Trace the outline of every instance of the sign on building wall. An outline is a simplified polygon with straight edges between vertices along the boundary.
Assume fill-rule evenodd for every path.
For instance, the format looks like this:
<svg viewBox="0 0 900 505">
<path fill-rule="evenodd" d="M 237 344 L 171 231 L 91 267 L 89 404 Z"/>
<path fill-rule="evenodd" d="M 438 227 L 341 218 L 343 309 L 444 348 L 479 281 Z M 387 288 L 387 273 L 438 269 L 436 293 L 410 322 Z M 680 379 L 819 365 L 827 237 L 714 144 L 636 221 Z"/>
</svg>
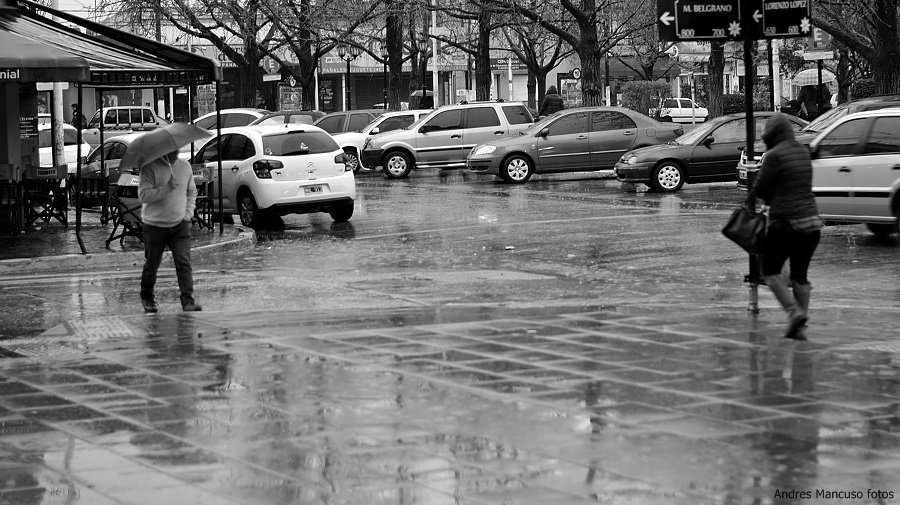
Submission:
<svg viewBox="0 0 900 505">
<path fill-rule="evenodd" d="M 288 83 L 283 83 L 279 85 L 279 110 L 298 110 L 302 109 L 302 86 L 292 86 Z"/>
<path fill-rule="evenodd" d="M 208 85 L 198 85 L 195 99 L 196 101 L 198 112 L 198 117 L 215 111 L 215 83 Z"/>
</svg>

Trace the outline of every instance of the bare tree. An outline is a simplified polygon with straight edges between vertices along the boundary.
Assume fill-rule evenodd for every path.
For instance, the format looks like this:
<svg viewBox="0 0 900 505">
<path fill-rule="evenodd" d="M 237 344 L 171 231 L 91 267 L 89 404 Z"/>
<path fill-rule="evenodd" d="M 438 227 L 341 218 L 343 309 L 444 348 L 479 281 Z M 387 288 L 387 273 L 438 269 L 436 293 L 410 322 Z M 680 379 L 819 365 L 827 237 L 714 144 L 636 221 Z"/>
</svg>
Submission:
<svg viewBox="0 0 900 505">
<path fill-rule="evenodd" d="M 518 5 L 517 0 L 489 0 L 496 6 L 501 7 L 508 12 L 516 12 L 538 23 L 547 30 L 571 46 L 580 58 L 582 75 L 582 92 L 584 105 L 600 105 L 602 101 L 602 86 L 600 81 L 602 58 L 617 44 L 637 31 L 647 28 L 647 21 L 641 20 L 641 12 L 648 10 L 656 11 L 656 3 L 649 0 L 628 1 L 624 0 L 583 0 L 576 2 L 569 0 L 559 0 L 565 19 L 544 17 L 543 12 Z M 568 29 L 570 19 L 574 22 L 576 29 Z"/>
<path fill-rule="evenodd" d="M 646 9 L 635 17 L 635 21 L 643 28 L 636 30 L 619 45 L 619 50 L 612 53 L 615 58 L 638 75 L 643 80 L 653 81 L 665 75 L 679 64 L 668 55 L 675 45 L 675 42 L 659 40 L 659 33 L 656 23 L 657 9 Z M 637 63 L 632 65 L 631 61 Z M 657 73 L 657 69 L 662 71 Z"/>
<path fill-rule="evenodd" d="M 538 23 L 518 14 L 514 11 L 505 16 L 507 20 L 503 28 L 503 32 L 508 44 L 507 46 L 528 69 L 528 105 L 536 110 L 546 94 L 546 80 L 548 73 L 574 52 L 563 40 L 551 34 Z M 545 2 L 541 2 L 529 8 L 536 10 L 545 9 L 545 17 L 555 5 Z"/>
<path fill-rule="evenodd" d="M 876 94 L 900 93 L 900 0 L 819 0 L 813 12 L 812 23 L 823 29 L 839 42 L 869 62 L 872 69 Z"/>
</svg>

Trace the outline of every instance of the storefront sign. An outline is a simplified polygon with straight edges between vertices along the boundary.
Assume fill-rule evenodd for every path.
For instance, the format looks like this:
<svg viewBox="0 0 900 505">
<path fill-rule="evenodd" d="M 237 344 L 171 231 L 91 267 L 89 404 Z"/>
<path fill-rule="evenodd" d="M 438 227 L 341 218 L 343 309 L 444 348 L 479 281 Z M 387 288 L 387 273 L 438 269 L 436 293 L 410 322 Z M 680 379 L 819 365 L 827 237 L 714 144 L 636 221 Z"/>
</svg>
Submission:
<svg viewBox="0 0 900 505">
<path fill-rule="evenodd" d="M 0 82 L 10 82 L 19 81 L 20 77 L 20 69 L 8 69 L 0 69 Z"/>
</svg>

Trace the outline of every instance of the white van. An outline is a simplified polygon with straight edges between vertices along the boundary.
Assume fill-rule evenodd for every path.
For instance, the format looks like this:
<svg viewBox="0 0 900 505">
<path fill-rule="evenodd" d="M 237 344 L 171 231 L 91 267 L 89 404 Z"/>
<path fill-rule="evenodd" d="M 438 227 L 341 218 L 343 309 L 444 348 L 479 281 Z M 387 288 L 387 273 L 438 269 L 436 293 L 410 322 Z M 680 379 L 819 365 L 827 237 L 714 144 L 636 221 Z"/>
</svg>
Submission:
<svg viewBox="0 0 900 505">
<path fill-rule="evenodd" d="M 169 124 L 169 121 L 159 117 L 151 107 L 143 106 L 118 106 L 114 107 L 107 107 L 97 111 L 89 121 L 83 132 L 83 139 L 95 148 L 100 142 L 100 119 L 103 115 L 104 139 L 125 134 L 155 129 L 163 125 Z"/>
</svg>

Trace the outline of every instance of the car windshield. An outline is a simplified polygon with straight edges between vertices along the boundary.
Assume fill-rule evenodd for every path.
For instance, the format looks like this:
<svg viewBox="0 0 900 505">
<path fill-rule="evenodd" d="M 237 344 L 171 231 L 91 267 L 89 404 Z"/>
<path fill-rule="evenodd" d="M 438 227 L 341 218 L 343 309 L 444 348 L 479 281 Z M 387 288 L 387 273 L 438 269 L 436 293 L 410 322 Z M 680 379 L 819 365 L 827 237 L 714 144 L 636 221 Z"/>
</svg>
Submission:
<svg viewBox="0 0 900 505">
<path fill-rule="evenodd" d="M 704 123 L 695 129 L 671 141 L 669 143 L 684 145 L 691 145 L 698 142 L 720 125 L 721 125 L 723 121 L 713 121 Z"/>
<path fill-rule="evenodd" d="M 534 123 L 528 127 L 524 129 L 519 131 L 520 135 L 536 134 L 538 132 L 551 122 L 556 120 L 560 116 L 565 112 L 563 111 L 558 111 Z"/>
<path fill-rule="evenodd" d="M 331 136 L 323 132 L 292 131 L 290 132 L 267 135 L 262 138 L 264 154 L 270 156 L 291 156 L 311 154 L 327 153 L 339 150 L 338 146 Z"/>
<path fill-rule="evenodd" d="M 835 121 L 855 111 L 859 107 L 846 104 L 834 108 L 821 115 L 800 130 L 802 132 L 815 133 L 819 132 Z"/>
<path fill-rule="evenodd" d="M 52 147 L 52 129 L 47 128 L 39 130 L 39 148 L 45 148 Z M 77 130 L 73 128 L 63 128 L 64 145 L 77 145 Z"/>
</svg>

